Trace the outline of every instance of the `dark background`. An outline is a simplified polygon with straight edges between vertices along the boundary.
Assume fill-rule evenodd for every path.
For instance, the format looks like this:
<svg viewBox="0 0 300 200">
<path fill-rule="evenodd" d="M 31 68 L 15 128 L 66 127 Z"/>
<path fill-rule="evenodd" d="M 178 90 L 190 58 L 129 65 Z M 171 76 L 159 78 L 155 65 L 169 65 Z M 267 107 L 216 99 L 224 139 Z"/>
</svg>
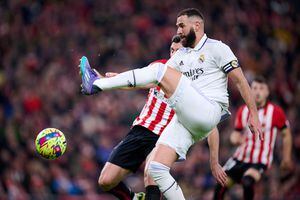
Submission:
<svg viewBox="0 0 300 200">
<path fill-rule="evenodd" d="M 107 71 L 121 72 L 131 68 L 142 67 L 157 59 L 168 58 L 171 35 L 176 33 L 176 14 L 185 7 L 196 7 L 204 13 L 206 30 L 208 36 L 222 41 L 229 45 L 238 58 L 246 76 L 249 81 L 257 74 L 263 75 L 267 78 L 271 91 L 271 99 L 283 107 L 290 122 L 293 136 L 293 158 L 295 162 L 294 175 L 285 181 L 280 181 L 285 174 L 279 170 L 282 148 L 279 134 L 272 167 L 256 188 L 256 199 L 300 199 L 300 157 L 300 105 L 300 27 L 299 2 L 278 0 L 271 1 L 263 0 L 248 1 L 244 0 L 212 0 L 208 1 L 184 0 L 179 1 L 137 0 L 112 0 L 108 1 L 84 0 L 72 1 L 48 0 L 0 0 L 0 199 L 98 199 L 114 199 L 103 194 L 97 186 L 98 176 L 111 150 L 125 135 L 145 102 L 147 91 L 115 91 L 87 97 L 79 93 L 81 82 L 77 66 L 82 55 L 86 55 L 94 67 L 103 73 Z M 209 163 L 209 152 L 205 142 L 201 142 L 193 147 L 186 162 L 177 164 L 172 172 L 179 183 L 188 199 L 210 199 L 215 182 L 210 172 Z M 46 161 L 35 153 L 34 140 L 38 132 L 47 127 L 54 127 L 63 131 L 67 138 L 68 146 L 65 155 L 54 161 Z M 229 83 L 231 110 L 233 114 L 230 120 L 220 125 L 221 143 L 220 155 L 222 165 L 236 149 L 228 143 L 236 110 L 243 102 L 236 89 Z M 138 173 L 129 177 L 126 181 L 135 191 L 143 191 L 142 168 Z M 241 188 L 237 185 L 229 194 L 229 199 L 240 199 L 242 194 Z"/>
</svg>

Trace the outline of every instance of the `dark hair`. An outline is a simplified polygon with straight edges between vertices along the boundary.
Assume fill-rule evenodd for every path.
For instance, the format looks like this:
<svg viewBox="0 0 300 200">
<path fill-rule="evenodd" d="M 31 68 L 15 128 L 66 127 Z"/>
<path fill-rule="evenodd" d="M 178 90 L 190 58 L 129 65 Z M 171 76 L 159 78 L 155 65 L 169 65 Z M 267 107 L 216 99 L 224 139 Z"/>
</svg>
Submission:
<svg viewBox="0 0 300 200">
<path fill-rule="evenodd" d="M 174 35 L 172 38 L 171 42 L 174 43 L 180 43 L 181 41 L 181 39 L 179 35 Z"/>
<path fill-rule="evenodd" d="M 262 76 L 258 76 L 254 77 L 254 78 L 252 82 L 255 82 L 263 84 L 267 84 L 267 80 Z"/>
<path fill-rule="evenodd" d="M 197 16 L 201 18 L 203 21 L 204 19 L 203 15 L 198 9 L 194 8 L 189 8 L 185 9 L 179 12 L 177 16 L 177 18 L 181 16 L 186 15 L 189 17 L 193 16 Z"/>
</svg>

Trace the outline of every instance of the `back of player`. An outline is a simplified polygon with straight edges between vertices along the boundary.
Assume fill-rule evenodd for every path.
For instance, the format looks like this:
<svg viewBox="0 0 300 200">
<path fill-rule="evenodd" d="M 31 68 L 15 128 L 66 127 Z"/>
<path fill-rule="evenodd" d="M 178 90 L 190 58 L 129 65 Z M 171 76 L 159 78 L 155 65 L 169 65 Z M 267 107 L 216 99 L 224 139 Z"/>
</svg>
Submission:
<svg viewBox="0 0 300 200">
<path fill-rule="evenodd" d="M 269 91 L 266 82 L 262 77 L 259 77 L 254 79 L 251 85 L 251 88 L 255 96 L 255 100 L 258 107 L 259 120 L 263 128 L 263 132 L 264 140 L 260 140 L 249 130 L 248 125 L 249 111 L 246 105 L 241 106 L 238 110 L 235 121 L 235 130 L 231 136 L 232 144 L 239 145 L 233 156 L 228 160 L 224 167 L 230 179 L 226 187 L 217 186 L 214 199 L 223 199 L 226 191 L 233 183 L 233 182 L 242 184 L 244 189 L 244 199 L 254 199 L 254 184 L 260 180 L 261 176 L 268 167 L 270 167 L 273 159 L 273 153 L 277 134 L 279 129 L 282 132 L 283 140 L 285 139 L 283 153 L 284 157 L 283 164 L 289 167 L 291 166 L 291 136 L 287 119 L 282 109 L 278 106 L 266 100 L 268 99 Z"/>
</svg>

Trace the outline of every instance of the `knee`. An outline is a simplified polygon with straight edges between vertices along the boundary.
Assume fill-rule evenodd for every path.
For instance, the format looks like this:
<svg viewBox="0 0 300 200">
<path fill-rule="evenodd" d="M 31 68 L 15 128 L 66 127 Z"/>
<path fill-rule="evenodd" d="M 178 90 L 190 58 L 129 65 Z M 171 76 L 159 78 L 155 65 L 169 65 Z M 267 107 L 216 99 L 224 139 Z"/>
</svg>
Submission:
<svg viewBox="0 0 300 200">
<path fill-rule="evenodd" d="M 155 183 L 151 177 L 148 173 L 148 170 L 145 170 L 144 175 L 144 185 L 146 186 L 151 185 L 155 185 Z"/>
<path fill-rule="evenodd" d="M 164 177 L 164 176 L 166 176 L 164 175 L 169 173 L 170 168 L 166 166 L 165 165 L 158 162 L 153 161 L 152 160 L 149 164 L 147 172 L 147 176 L 150 178 L 152 178 L 155 182 L 158 179 L 160 179 Z"/>
<path fill-rule="evenodd" d="M 101 174 L 98 180 L 98 183 L 100 187 L 103 191 L 108 191 L 112 189 L 115 185 L 114 181 L 111 177 L 104 173 L 101 173 Z"/>
<path fill-rule="evenodd" d="M 249 175 L 247 175 L 243 177 L 241 181 L 241 182 L 243 186 L 243 187 L 247 189 L 248 188 L 253 188 L 253 187 L 255 183 L 255 179 L 251 176 Z"/>
</svg>

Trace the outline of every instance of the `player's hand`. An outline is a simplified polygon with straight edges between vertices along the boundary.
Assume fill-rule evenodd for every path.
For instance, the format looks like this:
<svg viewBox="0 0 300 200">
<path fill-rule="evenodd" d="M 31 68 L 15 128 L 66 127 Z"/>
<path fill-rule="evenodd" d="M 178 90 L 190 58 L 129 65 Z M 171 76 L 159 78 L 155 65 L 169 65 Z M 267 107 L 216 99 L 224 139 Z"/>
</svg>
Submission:
<svg viewBox="0 0 300 200">
<path fill-rule="evenodd" d="M 292 171 L 293 169 L 293 163 L 291 159 L 285 159 L 283 160 L 282 161 L 280 167 L 281 170 L 288 171 Z"/>
<path fill-rule="evenodd" d="M 211 168 L 213 176 L 214 176 L 218 183 L 220 183 L 222 186 L 223 187 L 227 186 L 226 185 L 227 179 L 227 175 L 223 169 L 219 164 L 220 163 L 215 163 L 217 164 L 211 164 Z"/>
<path fill-rule="evenodd" d="M 106 74 L 105 72 L 105 77 L 110 78 L 110 77 L 114 77 L 114 76 L 118 75 L 118 73 L 112 72 L 107 72 Z"/>
<path fill-rule="evenodd" d="M 252 133 L 253 134 L 258 135 L 260 140 L 263 141 L 264 139 L 262 134 L 262 130 L 261 125 L 259 121 L 258 116 L 252 116 L 250 113 L 249 121 L 249 125 L 248 125 L 250 130 Z"/>
</svg>

